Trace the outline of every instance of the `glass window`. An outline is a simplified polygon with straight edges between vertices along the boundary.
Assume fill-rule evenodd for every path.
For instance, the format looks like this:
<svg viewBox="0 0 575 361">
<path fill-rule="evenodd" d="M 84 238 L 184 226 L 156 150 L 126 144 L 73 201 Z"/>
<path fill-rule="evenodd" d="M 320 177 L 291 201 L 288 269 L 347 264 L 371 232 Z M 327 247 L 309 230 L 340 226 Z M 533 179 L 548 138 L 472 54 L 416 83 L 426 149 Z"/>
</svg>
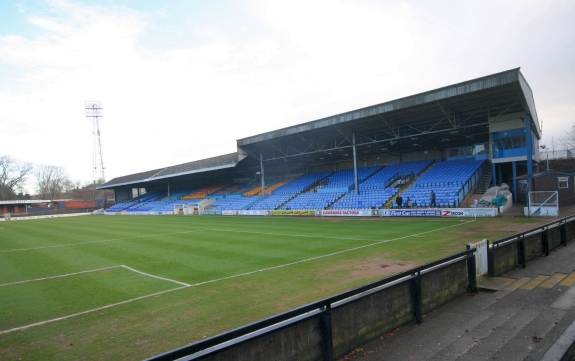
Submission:
<svg viewBox="0 0 575 361">
<path fill-rule="evenodd" d="M 497 153 L 500 149 L 499 145 L 499 141 L 494 141 L 493 144 L 493 153 Z"/>
<path fill-rule="evenodd" d="M 475 154 L 482 154 L 487 153 L 487 144 L 476 144 L 475 147 Z"/>
<path fill-rule="evenodd" d="M 502 138 L 501 141 L 503 149 L 512 149 L 513 147 L 512 142 L 512 138 Z"/>
<path fill-rule="evenodd" d="M 519 183 L 518 184 L 519 192 L 524 193 L 528 192 L 527 191 L 527 181 L 525 180 L 521 180 L 517 182 Z"/>
<path fill-rule="evenodd" d="M 469 148 L 465 148 L 466 154 L 468 156 L 474 155 L 473 154 L 473 148 L 471 147 L 467 147 Z"/>
<path fill-rule="evenodd" d="M 513 139 L 513 147 L 516 148 L 522 148 L 521 136 L 514 136 Z"/>
<path fill-rule="evenodd" d="M 453 149 L 448 149 L 448 156 L 449 158 L 454 157 L 458 157 L 459 155 L 459 149 L 455 149 L 457 148 Z"/>
<path fill-rule="evenodd" d="M 568 183 L 568 177 L 558 177 L 558 188 L 560 189 L 569 188 Z"/>
</svg>

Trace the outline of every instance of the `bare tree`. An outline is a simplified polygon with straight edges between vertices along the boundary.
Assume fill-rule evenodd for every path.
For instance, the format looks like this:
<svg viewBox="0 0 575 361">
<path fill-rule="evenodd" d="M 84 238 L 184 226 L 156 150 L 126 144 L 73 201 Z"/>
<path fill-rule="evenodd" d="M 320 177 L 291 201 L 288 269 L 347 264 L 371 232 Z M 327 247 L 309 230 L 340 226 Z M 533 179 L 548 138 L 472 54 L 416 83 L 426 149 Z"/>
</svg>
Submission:
<svg viewBox="0 0 575 361">
<path fill-rule="evenodd" d="M 559 141 L 560 145 L 566 149 L 571 150 L 575 149 L 575 122 L 572 126 L 570 131 L 564 134 L 564 135 Z"/>
<path fill-rule="evenodd" d="M 22 163 L 18 162 L 9 155 L 0 155 L 0 200 L 12 200 L 18 191 L 22 192 L 22 189 L 27 179 L 27 177 L 34 167 L 29 163 Z"/>
<path fill-rule="evenodd" d="M 66 190 L 66 188 L 70 183 L 66 170 L 62 167 L 41 165 L 36 168 L 35 175 L 37 184 L 36 185 L 36 195 L 46 199 L 55 199 L 60 198 L 62 193 Z"/>
</svg>

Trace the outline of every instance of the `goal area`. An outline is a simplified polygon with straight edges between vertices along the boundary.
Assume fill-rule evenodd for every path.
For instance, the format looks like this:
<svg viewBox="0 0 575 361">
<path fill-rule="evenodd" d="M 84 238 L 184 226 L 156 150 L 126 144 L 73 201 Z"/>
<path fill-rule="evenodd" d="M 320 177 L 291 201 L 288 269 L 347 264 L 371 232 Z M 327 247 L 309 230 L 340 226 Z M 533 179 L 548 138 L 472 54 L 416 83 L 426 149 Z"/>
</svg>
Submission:
<svg viewBox="0 0 575 361">
<path fill-rule="evenodd" d="M 530 191 L 528 194 L 528 206 L 527 208 L 528 216 L 550 216 L 557 217 L 559 213 L 558 209 L 559 205 L 558 192 L 556 191 Z"/>
</svg>

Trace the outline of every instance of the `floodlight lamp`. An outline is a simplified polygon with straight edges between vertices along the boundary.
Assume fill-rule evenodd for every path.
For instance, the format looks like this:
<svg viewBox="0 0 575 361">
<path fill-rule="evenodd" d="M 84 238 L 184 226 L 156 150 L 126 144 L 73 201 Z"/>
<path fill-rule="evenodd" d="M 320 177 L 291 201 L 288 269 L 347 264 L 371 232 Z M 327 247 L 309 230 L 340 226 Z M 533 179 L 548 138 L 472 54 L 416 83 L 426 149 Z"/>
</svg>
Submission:
<svg viewBox="0 0 575 361">
<path fill-rule="evenodd" d="M 546 149 L 546 145 L 541 145 L 540 148 L 542 149 Z"/>
<path fill-rule="evenodd" d="M 102 106 L 100 101 L 85 101 L 85 107 L 86 117 L 102 117 L 103 115 Z"/>
</svg>

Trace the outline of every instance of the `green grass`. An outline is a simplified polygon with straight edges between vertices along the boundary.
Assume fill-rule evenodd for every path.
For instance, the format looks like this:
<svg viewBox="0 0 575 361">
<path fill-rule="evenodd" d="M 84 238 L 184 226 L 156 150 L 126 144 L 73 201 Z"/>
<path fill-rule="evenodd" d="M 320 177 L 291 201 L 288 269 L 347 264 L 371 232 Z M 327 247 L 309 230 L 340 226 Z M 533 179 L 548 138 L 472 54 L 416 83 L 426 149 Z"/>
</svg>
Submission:
<svg viewBox="0 0 575 361">
<path fill-rule="evenodd" d="M 541 223 L 538 219 L 409 219 L 276 218 L 268 217 L 86 216 L 68 218 L 7 222 L 0 223 L 0 332 L 62 317 L 66 318 L 44 324 L 0 334 L 0 360 L 19 359 L 97 360 L 104 359 L 139 360 L 346 290 L 384 277 L 390 274 L 464 250 L 466 244 L 485 238 L 494 240 Z M 124 265 L 146 274 L 135 272 L 119 265 Z M 185 287 L 170 280 L 190 285 Z"/>
</svg>

